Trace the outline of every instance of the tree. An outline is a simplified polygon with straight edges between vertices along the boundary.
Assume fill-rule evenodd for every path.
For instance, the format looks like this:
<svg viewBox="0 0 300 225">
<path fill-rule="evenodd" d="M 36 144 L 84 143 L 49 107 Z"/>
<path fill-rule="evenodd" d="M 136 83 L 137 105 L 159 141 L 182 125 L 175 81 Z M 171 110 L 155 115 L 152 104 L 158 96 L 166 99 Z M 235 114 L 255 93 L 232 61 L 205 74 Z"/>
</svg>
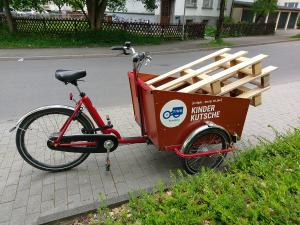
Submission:
<svg viewBox="0 0 300 225">
<path fill-rule="evenodd" d="M 86 18 L 87 20 L 88 18 L 88 17 L 84 9 L 85 7 L 85 0 L 68 0 L 68 2 L 75 10 L 79 10 L 77 9 L 81 10 L 81 11 L 84 15 Z"/>
<path fill-rule="evenodd" d="M 106 7 L 114 8 L 115 9 L 119 7 L 124 8 L 125 8 L 125 6 L 126 0 L 86 0 L 86 4 L 88 13 L 88 18 L 92 30 L 97 30 L 99 29 L 104 18 L 104 13 L 106 9 Z M 156 6 L 156 4 L 155 6 L 156 0 L 136 0 L 142 2 L 147 10 L 154 10 Z"/>
<path fill-rule="evenodd" d="M 11 4 L 14 8 L 19 9 L 24 9 L 26 8 L 39 10 L 39 11 L 43 8 L 41 7 L 45 2 L 46 4 L 47 0 L 11 0 Z"/>
<path fill-rule="evenodd" d="M 9 5 L 9 0 L 3 0 L 3 4 L 5 12 L 7 23 L 9 30 L 11 33 L 15 33 L 16 31 L 16 26 L 11 13 Z"/>
<path fill-rule="evenodd" d="M 66 2 L 66 0 L 52 0 L 55 5 L 59 8 L 59 12 L 61 12 L 61 8 L 63 7 Z"/>
<path fill-rule="evenodd" d="M 158 0 L 137 0 L 140 1 L 144 4 L 145 9 L 150 12 L 152 12 L 158 7 L 157 4 Z"/>
<path fill-rule="evenodd" d="M 91 30 L 97 30 L 99 29 L 104 18 L 104 15 L 106 8 L 113 11 L 123 11 L 125 8 L 126 0 L 55 0 L 53 2 L 59 7 L 63 3 L 67 3 L 71 5 L 75 8 L 79 8 L 87 18 L 90 24 Z M 40 10 L 43 4 L 50 0 L 11 0 L 12 6 L 18 9 L 23 8 L 32 8 Z M 135 0 L 140 1 L 145 5 L 145 8 L 149 11 L 153 11 L 156 7 L 156 0 Z M 88 14 L 84 9 L 86 5 Z M 2 0 L 7 2 L 10 0 Z"/>
<path fill-rule="evenodd" d="M 217 23 L 217 27 L 215 35 L 215 40 L 220 40 L 224 21 L 224 14 L 226 2 L 226 0 L 220 0 L 220 10 L 219 17 Z"/>
<path fill-rule="evenodd" d="M 277 8 L 277 0 L 256 0 L 252 5 L 252 7 L 251 8 L 254 13 L 256 13 L 256 16 L 255 23 L 259 23 L 262 17 L 270 13 L 274 12 Z"/>
</svg>

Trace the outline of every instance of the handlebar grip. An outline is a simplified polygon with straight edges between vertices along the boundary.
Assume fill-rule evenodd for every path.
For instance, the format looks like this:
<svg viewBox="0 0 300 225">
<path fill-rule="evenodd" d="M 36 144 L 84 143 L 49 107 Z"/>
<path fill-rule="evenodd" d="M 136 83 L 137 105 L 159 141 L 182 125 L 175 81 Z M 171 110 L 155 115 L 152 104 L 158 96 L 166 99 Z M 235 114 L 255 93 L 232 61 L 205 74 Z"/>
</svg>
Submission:
<svg viewBox="0 0 300 225">
<path fill-rule="evenodd" d="M 122 46 L 114 46 L 110 48 L 112 49 L 110 50 L 120 50 L 124 51 L 124 47 Z"/>
</svg>

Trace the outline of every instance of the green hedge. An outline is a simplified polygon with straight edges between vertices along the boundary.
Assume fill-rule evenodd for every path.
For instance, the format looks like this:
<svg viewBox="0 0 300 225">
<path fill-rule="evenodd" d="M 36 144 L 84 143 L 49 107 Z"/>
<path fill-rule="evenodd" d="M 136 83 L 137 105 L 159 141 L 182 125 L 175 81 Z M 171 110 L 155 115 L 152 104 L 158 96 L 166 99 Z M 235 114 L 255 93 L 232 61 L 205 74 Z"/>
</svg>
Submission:
<svg viewBox="0 0 300 225">
<path fill-rule="evenodd" d="M 163 42 L 163 39 L 159 37 L 141 37 L 141 36 L 122 31 L 110 31 L 88 32 L 69 33 L 53 34 L 26 33 L 19 32 L 14 34 L 9 33 L 7 27 L 0 25 L 0 48 L 30 48 L 57 47 L 78 47 L 87 46 L 91 47 L 96 46 L 107 46 L 118 45 L 126 41 L 131 40 L 135 44 L 159 44 Z"/>
</svg>

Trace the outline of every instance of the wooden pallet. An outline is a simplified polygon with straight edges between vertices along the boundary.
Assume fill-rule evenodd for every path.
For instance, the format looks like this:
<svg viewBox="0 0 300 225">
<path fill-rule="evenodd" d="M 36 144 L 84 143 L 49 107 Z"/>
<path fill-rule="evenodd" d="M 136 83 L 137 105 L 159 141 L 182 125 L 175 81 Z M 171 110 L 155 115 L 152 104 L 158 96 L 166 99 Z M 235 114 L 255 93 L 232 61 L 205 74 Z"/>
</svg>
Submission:
<svg viewBox="0 0 300 225">
<path fill-rule="evenodd" d="M 231 50 L 228 48 L 224 48 L 173 70 L 152 79 L 146 82 L 152 89 L 156 90 L 175 91 L 185 93 L 197 93 L 221 96 L 227 96 L 243 98 L 247 98 L 251 100 L 251 105 L 256 106 L 261 104 L 261 93 L 270 89 L 269 78 L 271 72 L 278 68 L 272 66 L 268 66 L 262 69 L 262 60 L 268 56 L 263 54 L 248 58 L 244 56 L 248 53 L 245 51 L 240 51 L 233 54 L 227 53 Z M 190 68 L 208 60 L 214 60 L 213 62 L 197 69 Z"/>
</svg>

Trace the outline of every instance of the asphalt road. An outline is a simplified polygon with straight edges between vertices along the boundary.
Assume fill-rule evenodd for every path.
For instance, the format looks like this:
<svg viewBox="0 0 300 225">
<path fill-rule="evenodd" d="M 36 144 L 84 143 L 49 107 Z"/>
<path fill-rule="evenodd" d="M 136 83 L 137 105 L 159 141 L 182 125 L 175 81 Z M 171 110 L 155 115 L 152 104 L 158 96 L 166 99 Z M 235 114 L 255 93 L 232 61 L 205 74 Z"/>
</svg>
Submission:
<svg viewBox="0 0 300 225">
<path fill-rule="evenodd" d="M 128 82 L 127 73 L 131 68 L 131 64 L 130 57 L 110 57 L 106 58 L 98 58 L 47 60 L 4 61 L 0 61 L 0 121 L 18 118 L 30 110 L 41 106 L 55 104 L 73 104 L 68 100 L 69 92 L 76 94 L 75 88 L 70 85 L 66 86 L 54 78 L 54 73 L 56 69 L 86 69 L 88 74 L 84 82 L 80 83 L 80 88 L 89 95 L 96 107 L 100 107 L 126 105 L 131 103 L 130 92 Z M 300 42 L 288 42 L 261 46 L 244 47 L 241 49 L 249 51 L 250 56 L 263 53 L 270 56 L 264 61 L 264 65 L 272 65 L 280 68 L 272 74 L 271 85 L 278 85 L 296 81 L 300 81 Z M 212 51 L 203 51 L 201 52 L 182 53 L 163 55 L 154 55 L 152 63 L 149 67 L 144 67 L 142 71 L 159 74 L 170 70 L 207 54 Z M 233 48 L 233 52 L 240 50 L 240 48 Z"/>
</svg>

